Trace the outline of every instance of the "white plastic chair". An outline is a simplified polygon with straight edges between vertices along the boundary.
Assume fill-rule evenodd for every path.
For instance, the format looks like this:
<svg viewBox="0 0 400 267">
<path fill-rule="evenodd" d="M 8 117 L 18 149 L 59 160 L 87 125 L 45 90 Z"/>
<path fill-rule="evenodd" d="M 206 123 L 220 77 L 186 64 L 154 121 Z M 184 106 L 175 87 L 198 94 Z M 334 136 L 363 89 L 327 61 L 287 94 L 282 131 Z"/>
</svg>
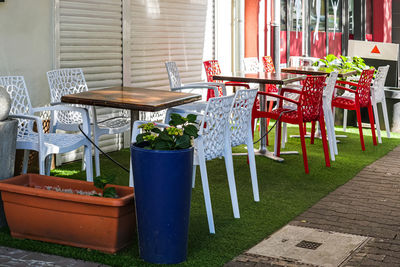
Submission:
<svg viewBox="0 0 400 267">
<path fill-rule="evenodd" d="M 48 82 L 50 90 L 51 102 L 52 105 L 56 105 L 61 103 L 61 97 L 65 95 L 88 91 L 88 89 L 83 72 L 81 68 L 74 68 L 70 69 L 60 69 L 49 71 L 47 73 Z M 130 120 L 127 110 L 118 110 L 118 116 L 108 118 L 104 122 L 98 123 L 96 111 L 95 107 L 91 106 L 87 107 L 90 111 L 93 127 L 94 142 L 98 147 L 100 136 L 108 134 L 118 134 L 130 130 Z M 52 133 L 58 129 L 68 131 L 78 131 L 78 126 L 82 121 L 80 114 L 73 112 L 56 111 L 54 115 L 54 120 L 51 129 Z M 94 152 L 95 156 L 96 176 L 100 176 L 100 169 L 99 152 L 95 147 Z"/>
<path fill-rule="evenodd" d="M 83 126 L 82 128 L 85 134 L 90 136 L 90 129 L 89 116 L 87 110 L 82 108 L 70 106 L 61 106 L 41 107 L 33 108 L 30 101 L 24 78 L 21 76 L 4 76 L 0 78 L 0 86 L 5 87 L 12 100 L 12 104 L 10 112 L 10 118 L 18 119 L 18 129 L 16 147 L 18 149 L 23 149 L 24 153 L 22 173 L 27 173 L 29 154 L 29 150 L 34 150 L 39 152 L 39 173 L 43 175 L 45 174 L 49 175 L 51 159 L 50 155 L 69 152 L 78 148 L 84 145 L 84 149 L 86 168 L 86 175 L 87 181 L 93 181 L 92 159 L 91 150 L 91 143 L 81 134 L 71 134 L 51 133 L 45 134 L 42 127 L 43 123 L 40 117 L 34 115 L 35 112 L 50 111 L 56 111 L 73 112 L 81 117 Z M 37 132 L 33 131 L 33 123 L 36 122 Z"/>
<path fill-rule="evenodd" d="M 378 68 L 373 85 L 371 88 L 371 97 L 375 120 L 378 138 L 378 142 L 382 144 L 381 132 L 377 104 L 381 103 L 382 108 L 382 112 L 384 117 L 385 128 L 387 133 L 387 137 L 390 138 L 390 129 L 387 110 L 386 99 L 385 95 L 384 88 L 385 83 L 389 68 L 389 65 L 385 66 L 382 66 Z"/>
<path fill-rule="evenodd" d="M 256 73 L 260 72 L 260 65 L 257 57 L 248 57 L 250 58 L 245 58 L 243 59 L 244 71 L 246 73 Z"/>
<path fill-rule="evenodd" d="M 384 88 L 385 83 L 389 68 L 389 65 L 379 67 L 376 74 L 375 73 L 375 78 L 371 87 L 371 98 L 372 106 L 374 111 L 374 115 L 379 143 L 382 143 L 381 132 L 380 128 L 379 115 L 377 105 L 380 102 L 382 106 L 382 111 L 384 118 L 385 128 L 387 133 L 387 137 L 390 138 L 390 129 L 387 110 L 386 99 L 385 95 Z M 343 131 L 346 131 L 347 121 L 347 117 L 348 111 L 344 109 L 343 122 Z M 349 97 L 354 97 L 354 94 L 350 94 L 346 92 L 342 95 Z"/>
<path fill-rule="evenodd" d="M 193 176 L 195 177 L 196 164 L 200 166 L 200 170 L 204 197 L 210 233 L 215 233 L 215 231 L 211 201 L 208 182 L 208 178 L 206 166 L 206 161 L 224 156 L 227 173 L 232 205 L 233 207 L 233 213 L 235 218 L 240 218 L 234 175 L 230 136 L 230 132 L 228 129 L 230 113 L 234 96 L 233 96 L 217 97 L 209 99 L 200 127 L 199 136 L 195 140 L 195 150 Z"/>
<path fill-rule="evenodd" d="M 324 89 L 322 98 L 323 104 L 323 109 L 326 127 L 331 158 L 332 161 L 335 161 L 335 157 L 338 153 L 337 144 L 334 125 L 334 119 L 332 111 L 332 103 L 331 105 L 333 94 L 335 89 L 336 81 L 338 77 L 338 70 L 330 73 L 329 77 L 326 80 L 326 85 Z"/>
<path fill-rule="evenodd" d="M 224 84 L 218 83 L 206 82 L 202 82 L 186 84 L 182 84 L 178 68 L 175 62 L 169 61 L 170 62 L 165 62 L 165 66 L 167 71 L 171 91 L 198 90 L 206 90 L 210 89 L 214 90 L 215 95 L 218 95 L 218 86 L 222 87 L 222 92 L 225 97 L 226 93 L 226 88 Z M 200 112 L 205 109 L 206 105 L 207 105 L 207 101 L 198 101 L 196 102 L 182 105 L 168 109 L 165 119 L 165 122 L 168 123 L 171 113 L 176 113 L 184 115 L 186 110 Z"/>
</svg>

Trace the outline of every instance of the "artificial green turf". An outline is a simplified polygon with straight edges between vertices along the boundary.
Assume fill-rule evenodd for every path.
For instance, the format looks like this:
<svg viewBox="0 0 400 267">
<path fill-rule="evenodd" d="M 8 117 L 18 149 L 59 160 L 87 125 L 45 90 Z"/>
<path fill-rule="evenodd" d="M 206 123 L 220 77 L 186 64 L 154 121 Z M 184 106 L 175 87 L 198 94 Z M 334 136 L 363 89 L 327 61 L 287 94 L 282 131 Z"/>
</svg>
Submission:
<svg viewBox="0 0 400 267">
<path fill-rule="evenodd" d="M 386 132 L 382 133 L 384 143 L 373 147 L 369 129 L 365 131 L 366 151 L 362 152 L 357 129 L 349 128 L 346 133 L 349 138 L 341 138 L 338 147 L 339 153 L 329 169 L 325 167 L 322 144 L 318 138 L 313 146 L 306 140 L 310 170 L 310 174 L 305 174 L 301 155 L 284 155 L 285 162 L 280 163 L 261 157 L 256 157 L 257 170 L 260 195 L 260 202 L 254 202 L 252 192 L 249 169 L 245 156 L 234 157 L 235 174 L 241 219 L 234 219 L 230 200 L 225 167 L 223 159 L 214 160 L 207 163 L 211 195 L 216 231 L 215 235 L 209 234 L 199 172 L 197 172 L 196 186 L 192 194 L 192 198 L 189 237 L 188 260 L 181 266 L 221 266 L 265 238 L 311 206 L 326 195 L 355 176 L 361 169 L 384 155 L 400 144 L 400 135 L 395 133 L 391 139 L 386 139 Z M 28 240 L 19 240 L 11 238 L 7 229 L 3 228 L 0 232 L 0 245 L 8 246 L 54 254 L 107 264 L 113 266 L 146 266 L 151 265 L 139 260 L 137 240 L 135 235 L 134 244 L 114 255 L 108 255 L 95 251 Z M 81 179 L 85 179 L 85 172 L 78 171 L 81 167 L 81 162 L 73 162 L 53 171 L 52 175 Z M 128 184 L 128 175 L 103 157 L 101 161 L 102 175 L 117 175 L 117 184 Z M 129 163 L 129 149 L 110 154 L 116 159 L 128 167 Z M 289 138 L 287 145 L 288 150 L 301 150 L 299 138 Z M 297 134 L 297 128 L 288 127 L 289 134 Z M 238 147 L 233 152 L 244 152 L 243 147 Z M 343 134 L 338 128 L 336 134 Z"/>
</svg>

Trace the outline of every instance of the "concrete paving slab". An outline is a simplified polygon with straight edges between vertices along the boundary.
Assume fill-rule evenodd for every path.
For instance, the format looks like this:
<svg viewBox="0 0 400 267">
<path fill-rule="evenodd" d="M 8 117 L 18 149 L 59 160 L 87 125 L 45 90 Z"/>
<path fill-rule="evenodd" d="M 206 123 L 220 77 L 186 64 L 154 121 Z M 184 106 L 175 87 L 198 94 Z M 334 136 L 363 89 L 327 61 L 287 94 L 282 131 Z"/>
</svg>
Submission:
<svg viewBox="0 0 400 267">
<path fill-rule="evenodd" d="M 366 243 L 369 239 L 368 237 L 321 230 L 289 225 L 287 225 L 280 230 L 272 235 L 268 238 L 249 250 L 247 253 L 262 256 L 318 266 L 338 266 L 344 262 L 352 253 Z"/>
</svg>

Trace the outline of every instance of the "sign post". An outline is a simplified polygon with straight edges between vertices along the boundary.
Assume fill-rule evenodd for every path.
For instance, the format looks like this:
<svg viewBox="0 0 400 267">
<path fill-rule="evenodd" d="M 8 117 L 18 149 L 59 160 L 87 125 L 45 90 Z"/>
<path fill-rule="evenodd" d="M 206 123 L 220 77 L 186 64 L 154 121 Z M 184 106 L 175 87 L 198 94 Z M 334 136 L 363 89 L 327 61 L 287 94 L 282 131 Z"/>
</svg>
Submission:
<svg viewBox="0 0 400 267">
<path fill-rule="evenodd" d="M 376 69 L 380 66 L 388 65 L 390 66 L 385 85 L 387 86 L 396 87 L 398 86 L 398 72 L 399 68 L 398 64 L 399 58 L 399 44 L 363 41 L 349 40 L 349 47 L 348 56 L 357 56 L 363 58 L 366 64 L 375 67 Z"/>
</svg>

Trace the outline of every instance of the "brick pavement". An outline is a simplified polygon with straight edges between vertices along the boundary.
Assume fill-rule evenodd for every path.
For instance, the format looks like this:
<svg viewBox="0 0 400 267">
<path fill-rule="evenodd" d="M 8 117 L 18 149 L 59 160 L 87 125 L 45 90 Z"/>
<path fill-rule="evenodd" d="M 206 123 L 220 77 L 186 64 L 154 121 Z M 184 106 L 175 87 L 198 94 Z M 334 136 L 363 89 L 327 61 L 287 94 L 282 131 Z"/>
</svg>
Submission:
<svg viewBox="0 0 400 267">
<path fill-rule="evenodd" d="M 322 230 L 367 236 L 371 237 L 370 241 L 364 246 L 353 254 L 348 262 L 343 266 L 400 266 L 400 145 L 385 156 L 365 168 L 351 180 L 322 199 L 312 207 L 288 224 L 306 227 L 317 228 Z M 281 261 L 244 253 L 225 265 L 227 267 L 295 266 L 300 264 Z"/>
</svg>

